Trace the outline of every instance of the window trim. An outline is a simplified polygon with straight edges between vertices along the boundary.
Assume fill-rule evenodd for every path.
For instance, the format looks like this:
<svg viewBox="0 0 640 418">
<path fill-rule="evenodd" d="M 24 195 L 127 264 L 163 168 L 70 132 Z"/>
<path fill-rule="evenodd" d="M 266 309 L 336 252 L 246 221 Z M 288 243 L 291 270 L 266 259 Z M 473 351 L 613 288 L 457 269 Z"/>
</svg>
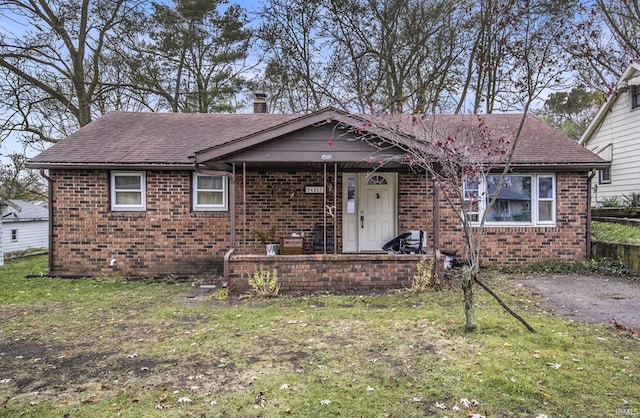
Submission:
<svg viewBox="0 0 640 418">
<path fill-rule="evenodd" d="M 229 195 L 228 177 L 223 175 L 210 175 L 195 173 L 193 173 L 192 180 L 192 207 L 193 211 L 204 212 L 221 212 L 228 211 L 228 193 Z M 198 193 L 201 191 L 218 192 L 222 192 L 222 204 L 198 204 Z M 199 177 L 214 177 L 222 179 L 222 189 L 198 189 L 197 181 Z"/>
<path fill-rule="evenodd" d="M 611 184 L 611 168 L 609 167 L 607 168 L 599 169 L 598 172 L 598 183 L 601 184 Z M 606 177 L 604 173 L 609 173 Z"/>
<path fill-rule="evenodd" d="M 557 186 L 555 173 L 516 173 L 507 175 L 510 177 L 531 177 L 532 181 L 531 194 L 531 202 L 529 205 L 531 213 L 531 221 L 493 221 L 485 220 L 485 226 L 498 227 L 547 227 L 556 225 L 557 217 Z M 486 210 L 488 194 L 486 176 L 478 181 L 478 221 L 471 221 L 471 226 L 478 226 Z M 543 178 L 552 178 L 552 198 L 539 198 L 539 181 Z M 552 220 L 540 220 L 539 205 L 543 201 L 552 201 Z M 465 191 L 465 202 L 472 200 L 467 198 L 466 188 Z M 488 173 L 488 176 L 499 176 L 499 174 Z"/>
<path fill-rule="evenodd" d="M 11 229 L 11 241 L 13 242 L 17 242 L 18 240 L 18 230 L 16 229 Z"/>
<path fill-rule="evenodd" d="M 631 110 L 640 108 L 640 85 L 632 85 L 630 90 L 631 106 Z"/>
<path fill-rule="evenodd" d="M 143 171 L 112 171 L 110 177 L 110 187 L 111 191 L 110 195 L 111 199 L 111 211 L 146 211 L 146 173 Z M 140 189 L 124 189 L 120 190 L 116 189 L 116 182 L 115 180 L 117 176 L 138 176 L 140 179 Z M 118 192 L 138 192 L 141 196 L 140 204 L 116 204 L 117 200 L 116 197 Z"/>
</svg>

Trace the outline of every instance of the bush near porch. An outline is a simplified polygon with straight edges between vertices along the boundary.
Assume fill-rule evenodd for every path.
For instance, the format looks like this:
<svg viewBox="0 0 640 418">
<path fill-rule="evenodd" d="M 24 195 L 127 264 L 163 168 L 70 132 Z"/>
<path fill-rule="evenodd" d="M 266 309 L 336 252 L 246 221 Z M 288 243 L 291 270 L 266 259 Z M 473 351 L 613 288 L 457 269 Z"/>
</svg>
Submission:
<svg viewBox="0 0 640 418">
<path fill-rule="evenodd" d="M 221 300 L 193 293 L 195 283 L 128 282 L 116 277 L 84 279 L 25 278 L 25 274 L 37 274 L 46 270 L 46 257 L 36 257 L 0 266 L 0 354 L 0 393 L 3 416 L 142 416 L 149 417 L 188 416 L 276 417 L 287 416 L 434 416 L 465 417 L 469 414 L 516 417 L 613 416 L 640 412 L 640 365 L 635 361 L 640 343 L 632 334 L 616 332 L 612 326 L 577 323 L 557 317 L 542 306 L 541 299 L 503 275 L 492 273 L 485 279 L 525 316 L 539 332 L 531 335 L 481 291 L 477 292 L 478 333 L 464 334 L 460 291 L 454 288 L 411 295 L 405 292 L 353 294 L 312 293 L 266 300 L 237 295 Z"/>
</svg>

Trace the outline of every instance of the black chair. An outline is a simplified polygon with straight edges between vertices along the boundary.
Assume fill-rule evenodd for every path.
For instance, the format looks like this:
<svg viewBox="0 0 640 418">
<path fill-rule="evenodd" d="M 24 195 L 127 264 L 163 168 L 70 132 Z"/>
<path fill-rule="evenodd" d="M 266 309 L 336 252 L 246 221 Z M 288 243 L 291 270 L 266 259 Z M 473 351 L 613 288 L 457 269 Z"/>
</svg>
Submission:
<svg viewBox="0 0 640 418">
<path fill-rule="evenodd" d="M 426 247 L 425 236 L 424 231 L 418 230 L 414 230 L 402 235 L 405 237 L 399 239 L 399 253 L 406 254 L 424 254 L 424 247 Z"/>
</svg>

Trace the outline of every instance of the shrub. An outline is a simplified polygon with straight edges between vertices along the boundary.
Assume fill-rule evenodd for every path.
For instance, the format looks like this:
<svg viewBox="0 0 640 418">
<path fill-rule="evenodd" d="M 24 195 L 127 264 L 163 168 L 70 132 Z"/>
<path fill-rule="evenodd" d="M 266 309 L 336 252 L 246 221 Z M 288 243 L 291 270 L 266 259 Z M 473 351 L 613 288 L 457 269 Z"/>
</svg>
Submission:
<svg viewBox="0 0 640 418">
<path fill-rule="evenodd" d="M 606 197 L 601 200 L 601 203 L 602 207 L 617 208 L 622 207 L 623 205 L 621 198 L 618 196 L 615 196 L 611 197 Z"/>
<path fill-rule="evenodd" d="M 636 192 L 633 192 L 627 195 L 623 195 L 623 200 L 626 206 L 631 207 L 640 207 L 640 193 Z"/>
<path fill-rule="evenodd" d="M 248 283 L 254 293 L 262 297 L 274 297 L 278 295 L 280 291 L 280 284 L 277 276 L 277 272 L 274 268 L 271 272 L 260 267 L 257 267 L 251 278 L 250 276 Z"/>
<path fill-rule="evenodd" d="M 229 289 L 227 288 L 221 288 L 211 295 L 212 300 L 213 299 L 220 300 L 226 300 L 229 296 Z"/>
<path fill-rule="evenodd" d="M 601 259 L 579 260 L 570 261 L 560 260 L 545 260 L 514 266 L 498 266 L 497 270 L 504 273 L 529 274 L 549 273 L 562 274 L 598 274 L 633 278 L 637 278 L 636 274 L 628 269 L 621 261 L 602 258 Z"/>
<path fill-rule="evenodd" d="M 408 290 L 408 292 L 414 294 L 423 292 L 428 289 L 431 285 L 433 272 L 434 262 L 435 262 L 434 258 L 430 258 L 428 261 L 423 258 L 417 265 L 417 271 L 416 275 L 414 275 L 411 286 Z"/>
</svg>

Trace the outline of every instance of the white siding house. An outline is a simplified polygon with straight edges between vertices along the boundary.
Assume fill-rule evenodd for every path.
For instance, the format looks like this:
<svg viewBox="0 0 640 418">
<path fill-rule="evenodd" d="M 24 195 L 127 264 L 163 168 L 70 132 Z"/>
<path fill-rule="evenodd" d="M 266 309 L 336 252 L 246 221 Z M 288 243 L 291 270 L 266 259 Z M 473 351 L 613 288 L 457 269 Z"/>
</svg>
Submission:
<svg viewBox="0 0 640 418">
<path fill-rule="evenodd" d="M 632 63 L 625 71 L 618 82 L 616 91 L 612 94 L 599 110 L 594 119 L 580 138 L 579 143 L 611 163 L 610 169 L 603 169 L 598 171 L 598 175 L 593 182 L 592 203 L 597 206 L 602 204 L 603 200 L 616 197 L 628 196 L 632 193 L 640 193 L 640 63 Z"/>
<path fill-rule="evenodd" d="M 33 203 L 21 200 L 8 200 L 1 206 L 2 225 L 0 231 L 2 240 L 2 244 L 1 248 L 5 259 L 8 254 L 29 249 L 48 249 L 49 245 L 49 217 L 47 208 Z"/>
</svg>

